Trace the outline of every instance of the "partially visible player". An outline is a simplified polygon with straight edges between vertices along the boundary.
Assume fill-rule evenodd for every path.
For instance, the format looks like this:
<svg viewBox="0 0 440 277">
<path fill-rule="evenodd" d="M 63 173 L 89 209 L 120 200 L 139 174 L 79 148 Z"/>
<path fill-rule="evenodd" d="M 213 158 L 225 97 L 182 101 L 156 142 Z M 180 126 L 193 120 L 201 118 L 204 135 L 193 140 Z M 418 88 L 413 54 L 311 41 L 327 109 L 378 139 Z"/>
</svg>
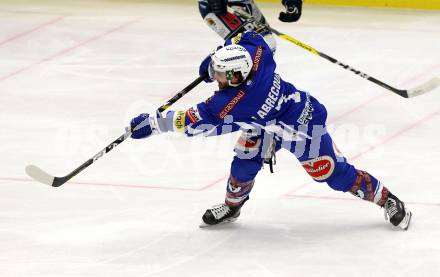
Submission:
<svg viewBox="0 0 440 277">
<path fill-rule="evenodd" d="M 266 21 L 260 10 L 253 0 L 199 0 L 199 10 L 201 15 L 208 26 L 224 39 L 232 32 L 233 32 L 245 21 L 234 14 L 228 11 L 226 7 L 230 7 L 234 9 L 240 9 L 251 15 L 257 23 L 264 25 Z M 279 13 L 279 19 L 284 22 L 297 22 L 301 16 L 302 6 L 302 0 L 281 0 L 286 10 Z M 263 36 L 273 52 L 275 52 L 276 46 L 276 42 L 272 34 L 266 30 L 256 30 L 258 32 Z M 258 26 L 245 26 L 247 30 L 255 30 Z"/>
<path fill-rule="evenodd" d="M 260 34 L 253 32 L 247 32 L 225 42 L 224 46 L 202 62 L 200 71 L 203 75 L 208 73 L 211 79 L 217 81 L 219 88 L 209 99 L 185 111 L 169 111 L 164 119 L 160 114 L 155 115 L 141 114 L 130 122 L 132 129 L 132 138 L 138 139 L 169 131 L 181 132 L 189 136 L 202 134 L 210 136 L 233 132 L 242 129 L 243 133 L 234 150 L 236 154 L 231 165 L 230 174 L 227 184 L 225 202 L 207 210 L 202 218 L 206 225 L 214 225 L 236 220 L 253 187 L 255 178 L 261 168 L 268 151 L 277 151 L 282 148 L 294 154 L 306 171 L 315 181 L 327 183 L 329 187 L 337 191 L 348 192 L 364 200 L 372 202 L 384 208 L 386 216 L 392 224 L 406 230 L 411 220 L 411 213 L 400 200 L 385 187 L 376 177 L 365 171 L 356 168 L 340 153 L 326 129 L 327 110 L 320 102 L 307 92 L 299 90 L 292 84 L 282 79 L 276 72 L 276 64 L 269 46 Z"/>
</svg>

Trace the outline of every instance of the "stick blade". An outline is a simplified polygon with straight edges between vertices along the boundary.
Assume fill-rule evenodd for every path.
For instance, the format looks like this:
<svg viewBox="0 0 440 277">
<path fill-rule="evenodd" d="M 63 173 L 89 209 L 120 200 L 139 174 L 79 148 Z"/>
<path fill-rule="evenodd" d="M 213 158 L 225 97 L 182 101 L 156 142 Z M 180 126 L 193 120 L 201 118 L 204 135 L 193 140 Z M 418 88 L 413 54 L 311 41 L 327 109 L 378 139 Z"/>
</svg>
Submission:
<svg viewBox="0 0 440 277">
<path fill-rule="evenodd" d="M 424 83 L 420 85 L 409 90 L 408 91 L 408 97 L 412 97 L 427 93 L 428 92 L 433 90 L 440 86 L 440 77 L 435 77 Z"/>
<path fill-rule="evenodd" d="M 44 184 L 51 186 L 53 185 L 55 178 L 55 177 L 49 174 L 38 167 L 34 165 L 29 165 L 27 166 L 26 166 L 25 170 L 28 176 L 37 181 Z"/>
</svg>

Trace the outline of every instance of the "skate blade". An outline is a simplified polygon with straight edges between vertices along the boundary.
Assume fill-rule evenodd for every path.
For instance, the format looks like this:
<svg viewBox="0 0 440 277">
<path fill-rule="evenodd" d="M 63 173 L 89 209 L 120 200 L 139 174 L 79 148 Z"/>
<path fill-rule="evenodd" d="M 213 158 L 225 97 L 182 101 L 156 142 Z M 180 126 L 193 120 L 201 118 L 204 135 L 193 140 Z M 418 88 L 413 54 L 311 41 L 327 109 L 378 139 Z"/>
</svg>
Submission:
<svg viewBox="0 0 440 277">
<path fill-rule="evenodd" d="M 409 226 L 411 221 L 412 215 L 411 211 L 406 211 L 406 215 L 404 219 L 402 221 L 398 226 L 402 229 L 406 231 L 407 229 L 408 231 Z"/>
<path fill-rule="evenodd" d="M 216 224 L 211 225 L 207 224 L 204 222 L 202 222 L 199 226 L 199 228 L 215 228 L 217 226 L 221 226 L 226 224 L 231 223 L 237 220 L 237 217 L 233 218 L 230 218 Z"/>
</svg>

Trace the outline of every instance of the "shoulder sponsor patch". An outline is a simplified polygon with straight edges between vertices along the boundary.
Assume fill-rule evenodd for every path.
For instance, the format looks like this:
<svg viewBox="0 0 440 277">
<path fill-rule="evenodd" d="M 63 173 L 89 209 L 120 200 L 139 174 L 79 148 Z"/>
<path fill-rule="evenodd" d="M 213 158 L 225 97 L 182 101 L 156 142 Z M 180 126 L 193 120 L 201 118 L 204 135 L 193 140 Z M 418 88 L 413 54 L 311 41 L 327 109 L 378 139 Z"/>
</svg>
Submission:
<svg viewBox="0 0 440 277">
<path fill-rule="evenodd" d="M 261 46 L 258 46 L 258 47 L 255 54 L 253 61 L 253 64 L 252 71 L 256 72 L 258 70 L 262 55 L 263 50 Z"/>
<path fill-rule="evenodd" d="M 202 119 L 197 108 L 196 107 L 192 107 L 186 111 L 186 116 L 193 124 L 201 120 Z"/>
<path fill-rule="evenodd" d="M 239 90 L 237 94 L 228 102 L 220 112 L 219 115 L 220 118 L 223 119 L 226 117 L 238 103 L 245 95 L 245 92 L 241 90 Z"/>
</svg>

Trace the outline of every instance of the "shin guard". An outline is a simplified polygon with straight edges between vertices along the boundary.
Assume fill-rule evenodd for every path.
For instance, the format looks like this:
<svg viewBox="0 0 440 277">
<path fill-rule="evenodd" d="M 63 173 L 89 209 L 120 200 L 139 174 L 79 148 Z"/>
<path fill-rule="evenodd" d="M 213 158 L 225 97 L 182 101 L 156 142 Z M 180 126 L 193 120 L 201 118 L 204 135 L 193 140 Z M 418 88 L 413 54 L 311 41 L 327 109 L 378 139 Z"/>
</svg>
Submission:
<svg viewBox="0 0 440 277">
<path fill-rule="evenodd" d="M 368 173 L 360 170 L 356 170 L 356 178 L 350 190 L 352 194 L 360 198 L 368 201 L 373 202 L 382 207 L 385 203 L 388 197 L 389 192 L 387 188 L 379 181 Z"/>
<path fill-rule="evenodd" d="M 240 182 L 231 175 L 229 179 L 228 179 L 226 196 L 225 199 L 225 203 L 229 206 L 233 207 L 240 206 L 249 198 L 249 195 L 253 187 L 254 183 L 254 179 L 251 180 L 246 182 Z"/>
</svg>

